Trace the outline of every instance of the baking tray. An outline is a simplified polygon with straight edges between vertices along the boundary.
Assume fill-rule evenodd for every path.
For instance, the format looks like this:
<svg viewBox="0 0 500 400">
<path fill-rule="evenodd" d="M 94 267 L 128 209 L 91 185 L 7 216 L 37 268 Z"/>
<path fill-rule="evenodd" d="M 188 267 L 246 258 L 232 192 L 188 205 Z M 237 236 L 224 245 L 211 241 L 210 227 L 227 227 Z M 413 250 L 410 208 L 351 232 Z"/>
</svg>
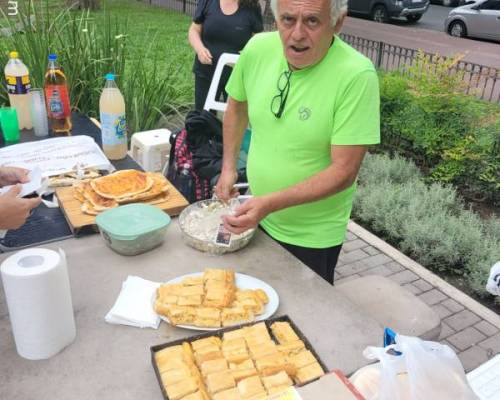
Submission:
<svg viewBox="0 0 500 400">
<path fill-rule="evenodd" d="M 214 336 L 220 337 L 221 339 L 224 333 L 260 323 L 265 323 L 271 337 L 277 344 L 279 343 L 277 339 L 274 335 L 270 327 L 274 322 L 288 322 L 298 336 L 304 343 L 306 350 L 310 350 L 326 374 L 329 370 L 328 369 L 308 340 L 287 314 L 282 316 L 274 317 L 263 321 L 251 322 L 233 326 L 214 331 L 207 332 L 200 334 L 191 336 L 162 344 L 151 346 L 151 359 L 154 370 L 156 376 L 165 400 L 170 400 L 162 383 L 160 374 L 155 361 L 155 353 L 168 347 L 179 345 L 185 342 L 192 342 L 196 340 Z"/>
</svg>

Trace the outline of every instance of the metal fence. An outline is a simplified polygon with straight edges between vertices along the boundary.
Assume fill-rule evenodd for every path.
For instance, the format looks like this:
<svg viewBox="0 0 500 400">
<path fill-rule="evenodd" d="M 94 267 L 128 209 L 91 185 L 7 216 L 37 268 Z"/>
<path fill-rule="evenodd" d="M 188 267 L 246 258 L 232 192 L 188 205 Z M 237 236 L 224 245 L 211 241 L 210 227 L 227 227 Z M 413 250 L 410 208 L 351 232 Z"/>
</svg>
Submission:
<svg viewBox="0 0 500 400">
<path fill-rule="evenodd" d="M 409 67 L 415 64 L 419 50 L 397 46 L 380 41 L 376 41 L 347 34 L 341 34 L 341 38 L 373 61 L 377 68 L 388 71 L 399 70 L 403 73 L 407 72 Z M 460 61 L 450 69 L 448 73 L 453 74 L 459 73 L 464 81 L 466 93 L 475 95 L 481 99 L 492 102 L 500 103 L 500 72 L 499 68 L 489 67 L 464 61 Z M 144 0 L 150 4 L 182 12 L 189 15 L 194 15 L 198 0 Z M 264 18 L 264 26 L 266 30 L 275 30 L 275 25 L 270 5 L 270 0 L 260 0 Z M 425 53 L 431 61 L 435 59 L 436 55 Z"/>
</svg>

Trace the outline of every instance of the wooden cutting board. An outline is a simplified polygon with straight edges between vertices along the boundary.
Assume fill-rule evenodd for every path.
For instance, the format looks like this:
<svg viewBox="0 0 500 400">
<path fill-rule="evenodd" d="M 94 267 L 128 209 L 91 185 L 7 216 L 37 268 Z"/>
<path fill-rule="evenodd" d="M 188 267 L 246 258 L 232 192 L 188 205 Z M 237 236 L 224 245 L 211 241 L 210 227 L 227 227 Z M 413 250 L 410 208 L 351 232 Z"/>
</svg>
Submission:
<svg viewBox="0 0 500 400">
<path fill-rule="evenodd" d="M 56 195 L 58 199 L 60 207 L 73 233 L 77 234 L 84 229 L 97 229 L 95 225 L 95 216 L 86 214 L 81 211 L 81 202 L 73 197 L 73 187 L 61 187 L 56 189 Z M 189 205 L 188 201 L 181 194 L 171 183 L 167 181 L 169 196 L 167 200 L 161 203 L 154 204 L 171 216 L 177 216 L 183 209 Z"/>
</svg>

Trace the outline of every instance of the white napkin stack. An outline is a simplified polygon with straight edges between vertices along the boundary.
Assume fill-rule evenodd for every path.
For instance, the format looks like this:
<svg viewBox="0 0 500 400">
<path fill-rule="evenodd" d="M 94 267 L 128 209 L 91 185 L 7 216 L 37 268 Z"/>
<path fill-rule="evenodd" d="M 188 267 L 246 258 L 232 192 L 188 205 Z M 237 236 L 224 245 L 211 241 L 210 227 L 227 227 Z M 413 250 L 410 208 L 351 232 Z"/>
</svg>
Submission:
<svg viewBox="0 0 500 400">
<path fill-rule="evenodd" d="M 122 284 L 122 288 L 117 300 L 112 308 L 105 317 L 106 322 L 114 324 L 121 324 L 144 328 L 150 328 L 157 329 L 160 323 L 160 319 L 153 308 L 153 303 L 155 296 L 156 290 L 160 285 L 160 283 L 150 281 L 134 276 L 128 276 L 127 280 Z"/>
</svg>

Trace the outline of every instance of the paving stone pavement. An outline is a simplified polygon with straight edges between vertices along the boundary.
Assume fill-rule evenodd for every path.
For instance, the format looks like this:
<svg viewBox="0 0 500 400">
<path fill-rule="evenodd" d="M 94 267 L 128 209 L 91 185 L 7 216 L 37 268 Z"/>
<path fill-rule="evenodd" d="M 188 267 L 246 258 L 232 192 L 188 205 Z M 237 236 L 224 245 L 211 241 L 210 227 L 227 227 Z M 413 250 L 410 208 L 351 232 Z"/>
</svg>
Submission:
<svg viewBox="0 0 500 400">
<path fill-rule="evenodd" d="M 436 311 L 442 321 L 442 328 L 439 340 L 453 348 L 456 352 L 464 367 L 465 371 L 469 372 L 493 357 L 500 352 L 500 329 L 482 318 L 470 310 L 457 299 L 452 298 L 421 277 L 352 232 L 348 231 L 335 272 L 335 283 L 337 284 L 366 275 L 380 275 L 389 278 L 414 294 Z"/>
</svg>

